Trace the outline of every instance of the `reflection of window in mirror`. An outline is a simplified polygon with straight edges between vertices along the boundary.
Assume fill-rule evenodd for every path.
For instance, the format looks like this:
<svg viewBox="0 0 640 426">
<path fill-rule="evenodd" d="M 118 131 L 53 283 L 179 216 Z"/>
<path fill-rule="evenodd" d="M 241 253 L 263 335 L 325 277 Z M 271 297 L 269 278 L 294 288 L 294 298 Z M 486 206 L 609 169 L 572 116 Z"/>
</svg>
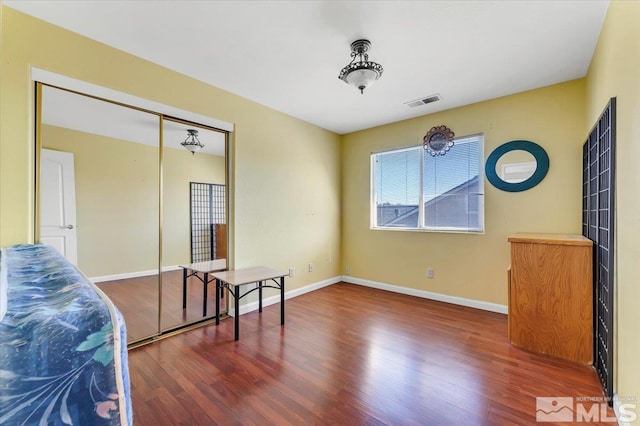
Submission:
<svg viewBox="0 0 640 426">
<path fill-rule="evenodd" d="M 496 174 L 504 181 L 508 183 L 520 183 L 530 178 L 536 170 L 537 166 L 537 162 L 531 153 L 523 150 L 514 150 L 508 152 L 501 156 L 496 164 Z"/>
</svg>

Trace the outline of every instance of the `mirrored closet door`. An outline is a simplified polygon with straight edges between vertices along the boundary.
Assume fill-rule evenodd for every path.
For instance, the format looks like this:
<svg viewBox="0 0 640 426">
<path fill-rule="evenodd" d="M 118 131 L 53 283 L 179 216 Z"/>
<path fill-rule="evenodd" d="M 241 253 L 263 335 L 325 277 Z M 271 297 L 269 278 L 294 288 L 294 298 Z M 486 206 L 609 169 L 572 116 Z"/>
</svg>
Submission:
<svg viewBox="0 0 640 426">
<path fill-rule="evenodd" d="M 161 330 L 165 331 L 215 316 L 215 285 L 210 273 L 216 270 L 226 269 L 227 248 L 226 157 L 226 132 L 166 117 L 163 121 L 163 145 L 162 166 L 163 184 L 162 303 Z M 220 312 L 227 311 L 226 295 L 221 291 Z"/>
<path fill-rule="evenodd" d="M 155 115 L 90 97 L 47 86 L 41 86 L 40 157 L 40 241 L 55 246 L 91 280 L 111 298 L 125 318 L 129 342 L 140 340 L 157 334 L 159 310 L 159 165 L 160 117 Z"/>
<path fill-rule="evenodd" d="M 37 240 L 55 247 L 73 263 L 112 300 L 125 318 L 129 345 L 215 317 L 215 285 L 207 272 L 226 269 L 228 204 L 227 175 L 228 133 L 224 131 L 47 85 L 38 84 L 37 130 L 38 174 L 39 178 L 36 190 L 39 211 L 36 227 Z M 220 302 L 220 313 L 227 313 L 226 296 Z"/>
</svg>

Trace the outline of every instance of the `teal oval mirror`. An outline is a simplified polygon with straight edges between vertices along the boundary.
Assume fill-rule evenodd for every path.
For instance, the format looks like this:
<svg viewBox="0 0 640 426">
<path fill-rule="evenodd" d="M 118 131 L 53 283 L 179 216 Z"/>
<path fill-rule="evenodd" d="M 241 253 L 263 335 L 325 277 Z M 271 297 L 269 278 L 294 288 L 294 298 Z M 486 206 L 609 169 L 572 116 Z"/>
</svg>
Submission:
<svg viewBox="0 0 640 426">
<path fill-rule="evenodd" d="M 490 183 L 495 187 L 501 190 L 509 192 L 518 192 L 525 191 L 534 187 L 542 181 L 548 172 L 549 166 L 549 157 L 545 150 L 539 145 L 533 142 L 524 140 L 514 140 L 506 143 L 496 148 L 489 156 L 485 165 L 485 174 Z M 510 163 L 501 160 L 503 157 L 522 150 L 525 157 L 530 154 L 535 162 L 531 161 Z M 496 169 L 500 162 L 499 170 Z"/>
</svg>

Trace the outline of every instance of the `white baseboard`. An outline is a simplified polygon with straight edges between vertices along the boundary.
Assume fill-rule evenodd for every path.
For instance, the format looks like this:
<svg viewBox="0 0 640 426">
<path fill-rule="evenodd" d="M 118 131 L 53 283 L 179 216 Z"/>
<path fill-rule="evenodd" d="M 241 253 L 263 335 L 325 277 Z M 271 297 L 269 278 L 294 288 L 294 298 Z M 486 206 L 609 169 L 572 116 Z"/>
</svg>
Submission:
<svg viewBox="0 0 640 426">
<path fill-rule="evenodd" d="M 428 291 L 409 288 L 396 285 L 372 281 L 350 276 L 344 274 L 342 281 L 349 283 L 408 295 L 459 305 L 503 314 L 507 314 L 508 310 L 507 306 L 499 304 L 447 295 Z"/>
<path fill-rule="evenodd" d="M 288 291 L 285 291 L 285 300 L 299 296 L 339 282 L 343 279 L 341 276 L 337 276 L 319 282 L 310 284 L 303 287 Z M 259 306 L 258 301 L 252 302 L 240 306 L 240 315 L 257 310 Z M 263 307 L 265 307 L 280 302 L 280 294 L 272 296 L 263 299 Z M 234 310 L 230 305 L 228 314 L 231 316 L 235 316 Z"/>
<path fill-rule="evenodd" d="M 111 281 L 131 278 L 135 278 L 147 276 L 158 275 L 158 269 L 154 269 L 152 270 L 138 271 L 134 272 L 117 274 L 101 276 L 89 278 L 89 280 L 95 283 Z M 182 269 L 177 265 L 168 266 L 162 267 L 162 272 L 167 272 Z"/>
</svg>

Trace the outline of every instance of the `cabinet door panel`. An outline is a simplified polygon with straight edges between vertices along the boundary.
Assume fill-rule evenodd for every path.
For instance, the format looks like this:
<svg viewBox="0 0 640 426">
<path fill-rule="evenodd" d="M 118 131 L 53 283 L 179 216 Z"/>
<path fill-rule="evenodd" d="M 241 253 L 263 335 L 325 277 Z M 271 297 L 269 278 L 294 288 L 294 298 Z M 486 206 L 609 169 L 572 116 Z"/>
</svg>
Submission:
<svg viewBox="0 0 640 426">
<path fill-rule="evenodd" d="M 561 240 L 550 243 L 511 241 L 511 276 L 509 294 L 509 337 L 513 345 L 536 352 L 584 363 L 589 363 L 593 361 L 592 336 L 591 246 L 588 241 L 578 245 L 573 239 L 571 244 L 563 244 Z"/>
</svg>

